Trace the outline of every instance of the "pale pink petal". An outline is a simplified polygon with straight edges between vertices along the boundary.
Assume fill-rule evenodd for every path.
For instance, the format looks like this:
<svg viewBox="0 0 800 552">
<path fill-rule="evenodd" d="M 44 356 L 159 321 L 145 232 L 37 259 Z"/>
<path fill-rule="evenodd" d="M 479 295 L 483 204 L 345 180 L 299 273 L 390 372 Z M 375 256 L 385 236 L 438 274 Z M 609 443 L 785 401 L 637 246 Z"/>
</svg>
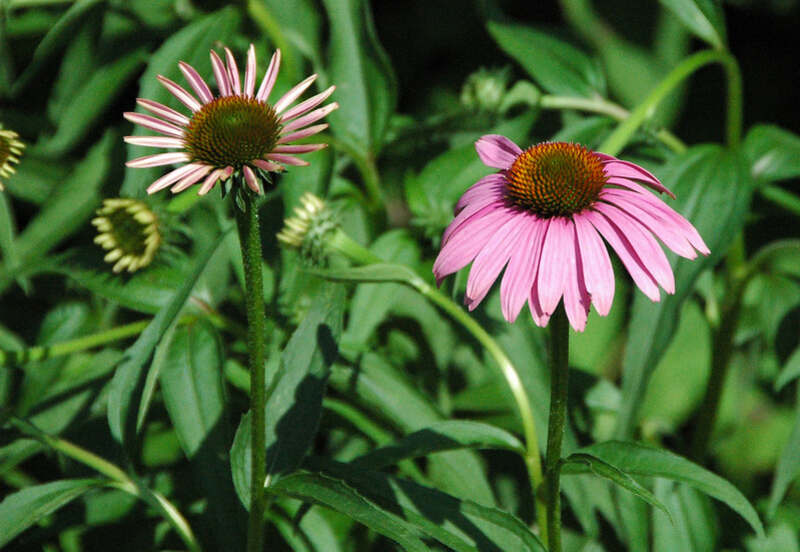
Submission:
<svg viewBox="0 0 800 552">
<path fill-rule="evenodd" d="M 575 223 L 585 287 L 591 296 L 591 300 L 598 314 L 604 316 L 608 314 L 612 305 L 615 289 L 615 283 L 612 264 L 605 245 L 596 230 L 583 214 L 577 214 L 572 217 Z"/>
<path fill-rule="evenodd" d="M 240 95 L 241 93 L 241 87 L 239 71 L 234 57 L 231 51 L 228 47 L 224 47 L 227 63 L 227 71 L 233 94 Z"/>
<path fill-rule="evenodd" d="M 182 140 L 175 138 L 155 136 L 124 136 L 124 142 L 134 145 L 150 147 L 167 148 L 181 148 L 186 147 Z"/>
<path fill-rule="evenodd" d="M 576 228 L 572 221 L 568 220 L 568 225 L 572 234 L 571 258 L 567 263 L 567 274 L 565 279 L 563 300 L 564 308 L 571 326 L 578 332 L 584 331 L 591 302 L 584 280 L 584 273 L 576 233 Z"/>
<path fill-rule="evenodd" d="M 285 112 L 281 117 L 279 122 L 283 123 L 301 115 L 313 109 L 324 101 L 332 94 L 336 87 L 331 85 L 328 89 L 304 101 Z"/>
<path fill-rule="evenodd" d="M 293 153 L 297 154 L 308 153 L 320 150 L 328 147 L 328 144 L 306 144 L 302 145 L 284 145 L 276 146 L 273 150 L 273 152 L 278 153 Z"/>
<path fill-rule="evenodd" d="M 534 215 L 526 214 L 518 218 L 524 230 L 520 236 L 518 250 L 512 253 L 501 282 L 500 294 L 502 311 L 505 319 L 511 323 L 515 321 L 529 296 L 535 281 L 542 242 L 549 224 L 549 219 L 540 219 Z"/>
<path fill-rule="evenodd" d="M 250 162 L 255 166 L 266 171 L 275 172 L 282 172 L 286 169 L 282 165 L 264 160 L 257 159 Z"/>
<path fill-rule="evenodd" d="M 572 246 L 572 239 L 573 231 L 571 227 L 572 223 L 563 217 L 552 217 L 542 247 L 542 251 L 536 283 L 538 291 L 539 302 L 542 310 L 546 315 L 551 315 L 556 309 L 564 291 L 565 282 L 568 272 L 568 263 L 574 263 L 574 258 Z"/>
<path fill-rule="evenodd" d="M 477 200 L 487 194 L 494 194 L 502 191 L 507 183 L 503 173 L 494 173 L 484 177 L 479 180 L 464 192 L 456 204 L 454 211 L 457 213 L 469 204 Z"/>
<path fill-rule="evenodd" d="M 246 71 L 245 76 L 245 84 L 244 91 L 246 96 L 253 97 L 254 93 L 256 77 L 256 54 L 254 45 L 251 43 L 248 50 Z"/>
<path fill-rule="evenodd" d="M 648 171 L 636 164 L 620 160 L 612 157 L 604 160 L 604 172 L 609 177 L 633 178 L 641 181 L 650 187 L 660 192 L 665 193 L 674 199 L 675 197 L 671 191 L 662 185 L 658 179 Z M 606 158 L 611 157 L 603 155 L 602 157 Z"/>
<path fill-rule="evenodd" d="M 179 180 L 171 189 L 172 194 L 181 192 L 197 182 L 213 169 L 213 167 L 207 165 L 201 167 Z"/>
<path fill-rule="evenodd" d="M 279 114 L 304 93 L 316 79 L 317 75 L 313 74 L 296 85 L 283 95 L 274 105 L 275 112 Z"/>
<path fill-rule="evenodd" d="M 325 123 L 323 124 L 315 125 L 281 137 L 277 140 L 277 145 L 288 143 L 316 134 L 326 129 L 329 125 Z"/>
<path fill-rule="evenodd" d="M 132 123 L 137 124 L 165 135 L 177 138 L 183 138 L 183 132 L 181 128 L 151 116 L 134 112 L 124 112 L 124 118 Z"/>
<path fill-rule="evenodd" d="M 243 171 L 247 185 L 253 192 L 258 193 L 262 193 L 260 188 L 255 174 L 249 166 L 245 165 L 243 168 Z"/>
<path fill-rule="evenodd" d="M 501 135 L 491 134 L 485 135 L 478 139 L 475 144 L 476 150 L 483 163 L 488 166 L 501 169 L 509 169 L 522 151 L 513 141 Z"/>
<path fill-rule="evenodd" d="M 339 107 L 338 102 L 333 102 L 322 108 L 313 111 L 285 125 L 281 130 L 281 134 L 284 134 L 288 132 L 308 125 L 322 118 Z"/>
<path fill-rule="evenodd" d="M 279 48 L 273 55 L 267 70 L 258 91 L 256 95 L 256 99 L 263 102 L 266 102 L 271 92 L 276 81 L 280 65 L 281 54 Z"/>
<path fill-rule="evenodd" d="M 178 84 L 165 77 L 158 75 L 156 78 L 171 93 L 182 103 L 193 112 L 199 110 L 202 106 L 198 100 Z"/>
<path fill-rule="evenodd" d="M 200 187 L 197 194 L 202 196 L 207 194 L 214 186 L 223 174 L 225 170 L 221 169 L 216 169 L 209 174 L 203 182 Z"/>
<path fill-rule="evenodd" d="M 139 98 L 135 101 L 141 106 L 157 116 L 177 125 L 184 126 L 188 125 L 190 121 L 186 116 L 166 106 L 154 101 L 141 98 Z"/>
<path fill-rule="evenodd" d="M 471 262 L 496 231 L 499 225 L 503 223 L 509 218 L 518 214 L 517 212 L 501 206 L 486 210 L 480 217 L 473 217 L 463 230 L 452 236 L 448 242 L 442 246 L 433 266 L 433 271 L 438 283 L 446 276 L 459 270 Z"/>
<path fill-rule="evenodd" d="M 599 212 L 585 210 L 580 215 L 586 218 L 611 246 L 615 251 L 636 284 L 650 299 L 657 302 L 661 299 L 658 287 L 653 277 L 639 258 L 635 249 L 624 234 L 619 228 L 612 224 Z"/>
<path fill-rule="evenodd" d="M 470 311 L 475 309 L 486 295 L 511 256 L 514 250 L 520 248 L 519 236 L 525 225 L 521 220 L 522 216 L 515 216 L 500 226 L 473 261 L 467 283 L 465 302 Z"/>
<path fill-rule="evenodd" d="M 161 177 L 152 183 L 146 190 L 149 195 L 168 187 L 175 182 L 202 166 L 201 164 L 192 163 L 183 166 L 172 171 Z"/>
<path fill-rule="evenodd" d="M 207 103 L 213 100 L 213 95 L 209 87 L 205 81 L 195 69 L 190 65 L 182 61 L 179 62 L 179 67 L 184 76 L 203 103 Z"/>
<path fill-rule="evenodd" d="M 191 158 L 186 152 L 172 152 L 170 153 L 163 153 L 141 157 L 126 162 L 126 166 L 134 168 L 143 168 L 160 166 L 188 162 Z"/>
<path fill-rule="evenodd" d="M 291 155 L 272 153 L 267 155 L 266 154 L 266 158 L 273 161 L 295 166 L 308 166 L 309 162 L 296 157 Z"/>
<path fill-rule="evenodd" d="M 226 96 L 231 95 L 231 86 L 224 64 L 216 52 L 212 50 L 210 53 L 210 57 L 214 74 L 221 96 Z"/>
</svg>

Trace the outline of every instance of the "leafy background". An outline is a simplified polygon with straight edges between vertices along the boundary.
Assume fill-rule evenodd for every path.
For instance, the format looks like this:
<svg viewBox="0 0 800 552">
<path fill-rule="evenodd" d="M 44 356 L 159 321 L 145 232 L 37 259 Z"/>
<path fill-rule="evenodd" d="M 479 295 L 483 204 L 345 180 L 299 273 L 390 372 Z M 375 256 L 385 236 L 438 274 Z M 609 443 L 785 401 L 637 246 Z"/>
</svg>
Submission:
<svg viewBox="0 0 800 552">
<path fill-rule="evenodd" d="M 376 271 L 342 276 L 373 283 L 326 282 L 309 274 L 295 252 L 281 250 L 273 236 L 305 190 L 332 200 L 346 233 L 384 260 L 406 266 L 427 283 L 441 232 L 460 193 L 485 172 L 471 145 L 479 135 L 497 131 L 525 144 L 547 139 L 574 140 L 596 147 L 613 130 L 620 107 L 632 110 L 683 57 L 706 47 L 729 49 L 741 64 L 745 89 L 743 145 L 724 147 L 725 81 L 719 66 L 704 68 L 666 99 L 623 153 L 650 168 L 679 196 L 674 206 L 696 224 L 715 254 L 705 262 L 675 263 L 678 294 L 655 305 L 643 299 L 617 267 L 617 299 L 608 318 L 591 317 L 585 334 L 571 336 L 572 391 L 564 473 L 566 549 L 571 550 L 700 550 L 795 551 L 800 549 L 800 496 L 796 482 L 800 460 L 800 269 L 800 185 L 800 114 L 794 94 L 798 65 L 791 51 L 800 10 L 793 1 L 664 0 L 660 3 L 475 1 L 466 3 L 345 0 L 252 0 L 224 6 L 209 1 L 91 0 L 40 2 L 9 0 L 0 3 L 0 122 L 19 132 L 29 147 L 0 201 L 0 405 L 0 545 L 15 550 L 81 550 L 242 549 L 249 465 L 242 270 L 228 206 L 214 194 L 203 200 L 160 194 L 146 200 L 158 211 L 170 241 L 152 266 L 131 276 L 112 276 L 93 240 L 90 219 L 103 197 L 141 197 L 157 171 L 123 168 L 139 149 L 121 142 L 132 129 L 121 117 L 138 96 L 170 102 L 154 75 L 181 80 L 176 61 L 185 60 L 209 75 L 208 49 L 227 43 L 240 55 L 253 40 L 263 64 L 276 46 L 285 54 L 278 88 L 284 90 L 313 70 L 320 74 L 320 88 L 335 82 L 341 109 L 330 117 L 329 150 L 310 155 L 312 166 L 283 175 L 262 206 L 270 374 L 276 378 L 268 409 L 269 544 L 277 550 L 539 550 L 515 407 L 493 360 L 468 333 L 397 275 L 381 284 Z M 502 321 L 496 290 L 473 315 L 519 368 L 542 437 L 545 433 L 548 383 L 544 334 L 524 316 L 513 326 Z M 707 457 L 688 462 L 715 341 L 737 267 L 747 271 L 722 401 Z M 465 82 L 483 66 L 497 95 L 477 97 Z M 564 109 L 553 98 L 604 100 L 617 110 Z M 676 154 L 658 136 L 669 127 L 690 149 Z M 89 346 L 82 339 L 124 327 L 119 339 Z M 445 283 L 444 292 L 458 300 L 466 282 L 464 274 Z M 175 506 L 194 531 L 189 536 L 165 504 Z"/>
</svg>

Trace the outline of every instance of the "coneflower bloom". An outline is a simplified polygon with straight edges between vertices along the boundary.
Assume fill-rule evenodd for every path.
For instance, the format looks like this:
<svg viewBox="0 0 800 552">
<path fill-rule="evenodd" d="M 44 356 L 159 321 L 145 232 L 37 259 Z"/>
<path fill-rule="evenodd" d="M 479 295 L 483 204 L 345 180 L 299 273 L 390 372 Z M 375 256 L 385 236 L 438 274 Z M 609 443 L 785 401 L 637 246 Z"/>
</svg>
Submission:
<svg viewBox="0 0 800 552">
<path fill-rule="evenodd" d="M 109 263 L 113 263 L 113 272 L 118 273 L 124 270 L 132 273 L 150 264 L 161 243 L 161 236 L 156 216 L 143 201 L 127 198 L 110 198 L 104 200 L 102 205 L 96 212 L 96 217 L 91 221 L 99 233 L 93 241 L 107 251 L 104 260 Z"/>
<path fill-rule="evenodd" d="M 7 178 L 16 172 L 13 164 L 19 163 L 19 159 L 25 146 L 25 144 L 19 140 L 19 136 L 16 132 L 2 128 L 4 127 L 0 123 L 0 178 Z M 0 191 L 4 190 L 2 179 L 0 179 Z"/>
<path fill-rule="evenodd" d="M 261 193 L 257 175 L 259 171 L 280 172 L 287 165 L 301 166 L 309 164 L 295 155 L 323 149 L 327 144 L 292 144 L 298 140 L 311 136 L 327 128 L 328 124 L 314 124 L 339 106 L 334 102 L 318 108 L 334 91 L 334 86 L 296 105 L 291 106 L 312 84 L 318 76 L 312 75 L 295 86 L 273 103 L 268 101 L 277 78 L 280 62 L 280 49 L 275 52 L 260 85 L 256 91 L 256 49 L 250 44 L 243 83 L 233 53 L 225 47 L 225 63 L 213 49 L 209 54 L 219 94 L 214 95 L 206 82 L 192 66 L 180 61 L 179 67 L 196 96 L 166 77 L 158 76 L 158 80 L 191 112 L 188 116 L 152 100 L 139 98 L 136 103 L 153 115 L 130 112 L 123 114 L 127 120 L 160 134 L 162 136 L 127 136 L 124 141 L 136 145 L 181 150 L 142 157 L 127 162 L 127 166 L 140 168 L 168 165 L 182 165 L 154 181 L 146 190 L 150 194 L 169 187 L 174 194 L 200 183 L 199 194 L 203 195 L 209 192 L 219 180 L 224 180 L 241 171 L 245 184 L 255 193 Z"/>
<path fill-rule="evenodd" d="M 709 251 L 696 229 L 686 220 L 645 187 L 674 196 L 654 175 L 638 165 L 570 143 L 544 142 L 523 150 L 508 138 L 498 135 L 485 135 L 476 142 L 477 153 L 485 165 L 501 170 L 481 179 L 464 193 L 456 205 L 456 216 L 443 234 L 441 249 L 433 268 L 438 284 L 446 276 L 472 264 L 467 284 L 465 302 L 471 311 L 480 303 L 505 266 L 500 291 L 502 311 L 506 320 L 513 323 L 527 300 L 535 324 L 545 326 L 562 298 L 570 324 L 575 330 L 583 331 L 591 303 L 600 315 L 607 315 L 611 307 L 615 285 L 611 261 L 603 239 L 612 247 L 638 287 L 653 301 L 660 301 L 659 286 L 669 293 L 674 293 L 674 278 L 671 267 L 656 238 L 678 255 L 691 259 L 696 257 L 695 249 L 706 256 Z"/>
</svg>

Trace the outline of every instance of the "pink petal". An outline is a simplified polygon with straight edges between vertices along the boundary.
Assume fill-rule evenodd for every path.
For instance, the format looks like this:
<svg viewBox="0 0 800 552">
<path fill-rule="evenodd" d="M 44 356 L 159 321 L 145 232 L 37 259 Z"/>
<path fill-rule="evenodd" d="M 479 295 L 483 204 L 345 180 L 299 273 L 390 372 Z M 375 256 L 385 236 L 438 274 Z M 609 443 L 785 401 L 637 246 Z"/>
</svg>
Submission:
<svg viewBox="0 0 800 552">
<path fill-rule="evenodd" d="M 304 101 L 288 110 L 281 116 L 280 121 L 282 123 L 307 112 L 314 108 L 325 100 L 332 94 L 336 87 L 332 86 L 324 91 Z"/>
<path fill-rule="evenodd" d="M 567 263 L 567 274 L 564 287 L 564 307 L 570 324 L 575 330 L 580 332 L 584 331 L 591 302 L 584 280 L 584 273 L 574 224 L 568 224 L 572 232 L 572 260 Z"/>
<path fill-rule="evenodd" d="M 272 90 L 276 80 L 280 65 L 281 54 L 279 49 L 275 51 L 272 57 L 266 73 L 256 95 L 256 99 L 263 102 L 266 102 Z"/>
<path fill-rule="evenodd" d="M 259 159 L 251 161 L 253 165 L 266 171 L 273 172 L 282 172 L 286 169 L 281 165 L 275 163 Z"/>
<path fill-rule="evenodd" d="M 190 161 L 190 156 L 184 152 L 172 152 L 170 153 L 163 153 L 141 157 L 126 162 L 126 166 L 134 168 L 143 168 L 167 165 L 178 163 L 184 163 Z"/>
<path fill-rule="evenodd" d="M 193 164 L 188 164 L 174 170 L 161 177 L 152 183 L 146 190 L 149 195 L 168 187 L 173 183 L 187 175 L 203 165 L 200 164 L 192 163 Z"/>
<path fill-rule="evenodd" d="M 315 125 L 281 137 L 278 139 L 277 145 L 288 143 L 316 134 L 328 128 L 329 124 L 325 123 L 323 124 Z"/>
<path fill-rule="evenodd" d="M 186 116 L 172 109 L 157 102 L 141 98 L 137 98 L 137 103 L 141 106 L 157 116 L 177 125 L 184 126 L 188 125 L 190 121 Z"/>
<path fill-rule="evenodd" d="M 667 194 L 674 199 L 674 195 L 670 190 L 663 186 L 659 180 L 647 170 L 633 163 L 621 160 L 602 154 L 600 158 L 605 158 L 604 163 L 604 171 L 607 176 L 612 177 L 633 178 L 641 181 L 645 183 L 650 187 L 656 190 Z"/>
<path fill-rule="evenodd" d="M 213 100 L 213 94 L 205 81 L 192 66 L 182 61 L 179 62 L 179 67 L 184 76 L 203 103 L 207 103 Z"/>
<path fill-rule="evenodd" d="M 491 134 L 483 136 L 477 140 L 475 146 L 478 154 L 483 163 L 488 166 L 501 169 L 509 169 L 522 151 L 513 141 L 501 135 Z"/>
<path fill-rule="evenodd" d="M 504 317 L 508 322 L 513 323 L 516 319 L 529 296 L 535 281 L 542 242 L 550 221 L 546 219 L 539 219 L 532 215 L 525 214 L 519 218 L 523 230 L 519 238 L 519 250 L 512 253 L 502 280 L 500 290 L 501 306 Z"/>
<path fill-rule="evenodd" d="M 251 43 L 248 50 L 247 63 L 245 77 L 245 83 L 244 92 L 249 97 L 253 97 L 254 93 L 256 76 L 256 55 L 254 45 Z"/>
<path fill-rule="evenodd" d="M 619 228 L 612 224 L 600 213 L 590 210 L 586 210 L 581 213 L 600 233 L 616 252 L 618 256 L 636 284 L 651 300 L 656 302 L 660 300 L 659 290 L 653 277 L 639 258 L 634 248 L 624 234 Z"/>
<path fill-rule="evenodd" d="M 306 144 L 302 145 L 284 145 L 276 146 L 273 150 L 273 152 L 278 153 L 294 153 L 299 154 L 312 152 L 320 150 L 326 148 L 329 144 Z"/>
<path fill-rule="evenodd" d="M 475 309 L 486 295 L 511 256 L 513 251 L 519 247 L 520 243 L 518 238 L 522 230 L 526 225 L 520 221 L 521 217 L 517 216 L 505 222 L 493 235 L 473 261 L 467 284 L 465 302 L 470 311 Z"/>
<path fill-rule="evenodd" d="M 503 197 L 494 197 L 488 196 L 479 201 L 475 201 L 458 213 L 445 230 L 442 237 L 441 246 L 443 246 L 468 223 L 473 217 L 481 217 L 488 210 L 492 210 L 506 206 Z"/>
<path fill-rule="evenodd" d="M 322 108 L 313 111 L 287 124 L 281 129 L 281 133 L 285 133 L 295 129 L 303 127 L 316 121 L 322 118 L 339 107 L 338 102 L 334 102 Z"/>
<path fill-rule="evenodd" d="M 178 127 L 151 116 L 134 112 L 124 112 L 124 118 L 133 123 L 168 136 L 179 138 L 183 138 L 183 131 Z"/>
<path fill-rule="evenodd" d="M 228 47 L 224 47 L 227 63 L 227 71 L 230 82 L 232 86 L 232 92 L 237 95 L 241 95 L 241 86 L 239 72 L 235 59 L 231 51 Z"/>
<path fill-rule="evenodd" d="M 158 75 L 157 78 L 162 85 L 182 103 L 193 112 L 199 110 L 202 106 L 190 93 L 176 83 L 165 77 Z"/>
<path fill-rule="evenodd" d="M 306 161 L 291 155 L 271 153 L 271 154 L 266 155 L 266 158 L 273 161 L 283 163 L 288 165 L 301 166 L 308 166 L 309 162 Z"/>
<path fill-rule="evenodd" d="M 530 294 L 528 300 L 529 308 L 532 318 L 537 326 L 541 327 L 545 327 L 549 321 L 552 313 L 545 313 L 541 307 L 538 292 L 538 287 L 536 281 L 531 287 Z"/>
<path fill-rule="evenodd" d="M 176 138 L 153 136 L 124 136 L 124 142 L 134 145 L 150 147 L 169 148 L 183 148 L 184 144 L 182 140 Z"/>
<path fill-rule="evenodd" d="M 214 186 L 220 178 L 226 179 L 227 178 L 225 169 L 216 169 L 209 174 L 201 185 L 199 190 L 198 195 L 202 196 L 207 194 Z"/>
<path fill-rule="evenodd" d="M 302 81 L 287 92 L 273 105 L 275 111 L 279 114 L 304 93 L 316 79 L 317 75 L 313 74 Z"/>
<path fill-rule="evenodd" d="M 506 180 L 503 173 L 494 173 L 484 177 L 479 180 L 464 192 L 458 201 L 454 209 L 456 214 L 469 204 L 477 200 L 487 194 L 501 194 L 504 189 L 506 184 Z"/>
<path fill-rule="evenodd" d="M 261 192 L 256 176 L 252 169 L 248 166 L 246 164 L 243 168 L 244 175 L 247 185 L 254 193 L 260 194 Z"/>
<path fill-rule="evenodd" d="M 216 52 L 212 50 L 210 53 L 210 57 L 214 74 L 221 96 L 226 96 L 231 95 L 231 85 L 228 78 L 227 71 L 225 68 L 224 64 Z"/>
<path fill-rule="evenodd" d="M 181 179 L 171 188 L 171 192 L 174 194 L 182 191 L 195 184 L 209 172 L 214 168 L 207 165 L 199 168 Z"/>
<path fill-rule="evenodd" d="M 605 316 L 609 313 L 613 300 L 615 289 L 615 283 L 612 264 L 605 245 L 595 229 L 582 213 L 572 216 L 575 224 L 584 282 L 587 290 L 591 295 L 591 300 L 598 314 Z"/>
<path fill-rule="evenodd" d="M 551 315 L 557 307 L 565 288 L 565 282 L 569 269 L 568 264 L 575 262 L 572 246 L 572 222 L 562 217 L 552 217 L 542 247 L 542 252 L 539 264 L 536 284 L 538 289 L 539 303 L 544 314 Z"/>
<path fill-rule="evenodd" d="M 496 231 L 500 224 L 519 213 L 500 206 L 494 206 L 481 213 L 481 216 L 472 218 L 468 224 L 464 225 L 464 230 L 452 236 L 448 242 L 442 246 L 433 266 L 433 272 L 439 284 L 449 274 L 456 272 L 471 262 Z"/>
</svg>

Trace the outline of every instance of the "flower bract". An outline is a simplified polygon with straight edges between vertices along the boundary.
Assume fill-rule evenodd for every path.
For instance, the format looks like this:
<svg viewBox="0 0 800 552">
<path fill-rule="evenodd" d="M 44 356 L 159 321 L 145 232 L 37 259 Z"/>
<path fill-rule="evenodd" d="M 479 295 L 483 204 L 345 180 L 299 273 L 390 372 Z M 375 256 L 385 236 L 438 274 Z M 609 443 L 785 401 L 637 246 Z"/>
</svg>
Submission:
<svg viewBox="0 0 800 552">
<path fill-rule="evenodd" d="M 127 136 L 124 141 L 135 145 L 171 149 L 176 151 L 145 156 L 127 162 L 127 166 L 139 168 L 169 165 L 180 165 L 151 184 L 146 191 L 151 194 L 167 187 L 175 194 L 199 183 L 199 195 L 205 195 L 221 180 L 240 174 L 249 189 L 256 193 L 262 193 L 257 176 L 259 172 L 281 172 L 285 165 L 303 166 L 309 163 L 296 156 L 324 148 L 326 144 L 293 144 L 298 140 L 314 135 L 328 127 L 327 123 L 315 124 L 339 106 L 335 101 L 319 108 L 335 90 L 334 86 L 297 104 L 293 105 L 315 80 L 317 75 L 312 75 L 293 87 L 272 104 L 269 99 L 277 78 L 281 56 L 277 49 L 260 84 L 256 90 L 256 49 L 250 44 L 243 81 L 232 52 L 225 47 L 225 61 L 212 49 L 210 56 L 218 91 L 216 95 L 198 72 L 190 65 L 180 61 L 179 67 L 194 94 L 166 77 L 158 76 L 160 83 L 190 111 L 187 115 L 155 101 L 139 98 L 136 103 L 153 115 L 127 111 L 125 118 L 162 136 Z"/>
<path fill-rule="evenodd" d="M 19 158 L 25 146 L 25 144 L 19 140 L 19 136 L 16 132 L 6 129 L 0 123 L 0 191 L 4 190 L 2 178 L 9 178 L 16 170 L 12 165 L 19 162 Z"/>
<path fill-rule="evenodd" d="M 650 190 L 673 196 L 654 175 L 638 165 L 570 143 L 545 142 L 524 150 L 502 135 L 487 135 L 478 140 L 475 147 L 483 163 L 500 171 L 484 177 L 467 190 L 456 204 L 456 216 L 444 232 L 440 251 L 432 269 L 438 281 L 472 263 L 467 283 L 465 302 L 471 311 L 481 302 L 505 267 L 499 294 L 504 318 L 513 323 L 526 301 L 536 324 L 544 327 L 562 299 L 571 327 L 583 332 L 591 303 L 600 315 L 609 314 L 616 284 L 606 243 L 612 247 L 638 287 L 654 302 L 660 299 L 659 287 L 672 294 L 675 287 L 672 269 L 658 240 L 678 255 L 693 260 L 697 251 L 706 255 L 710 252 L 695 228 Z"/>
<path fill-rule="evenodd" d="M 124 270 L 134 272 L 150 264 L 161 243 L 157 217 L 143 201 L 127 198 L 110 198 L 104 200 L 102 205 L 96 212 L 96 217 L 91 221 L 99 233 L 93 240 L 107 251 L 104 260 L 109 263 L 113 263 L 113 272 L 118 273 Z"/>
</svg>

